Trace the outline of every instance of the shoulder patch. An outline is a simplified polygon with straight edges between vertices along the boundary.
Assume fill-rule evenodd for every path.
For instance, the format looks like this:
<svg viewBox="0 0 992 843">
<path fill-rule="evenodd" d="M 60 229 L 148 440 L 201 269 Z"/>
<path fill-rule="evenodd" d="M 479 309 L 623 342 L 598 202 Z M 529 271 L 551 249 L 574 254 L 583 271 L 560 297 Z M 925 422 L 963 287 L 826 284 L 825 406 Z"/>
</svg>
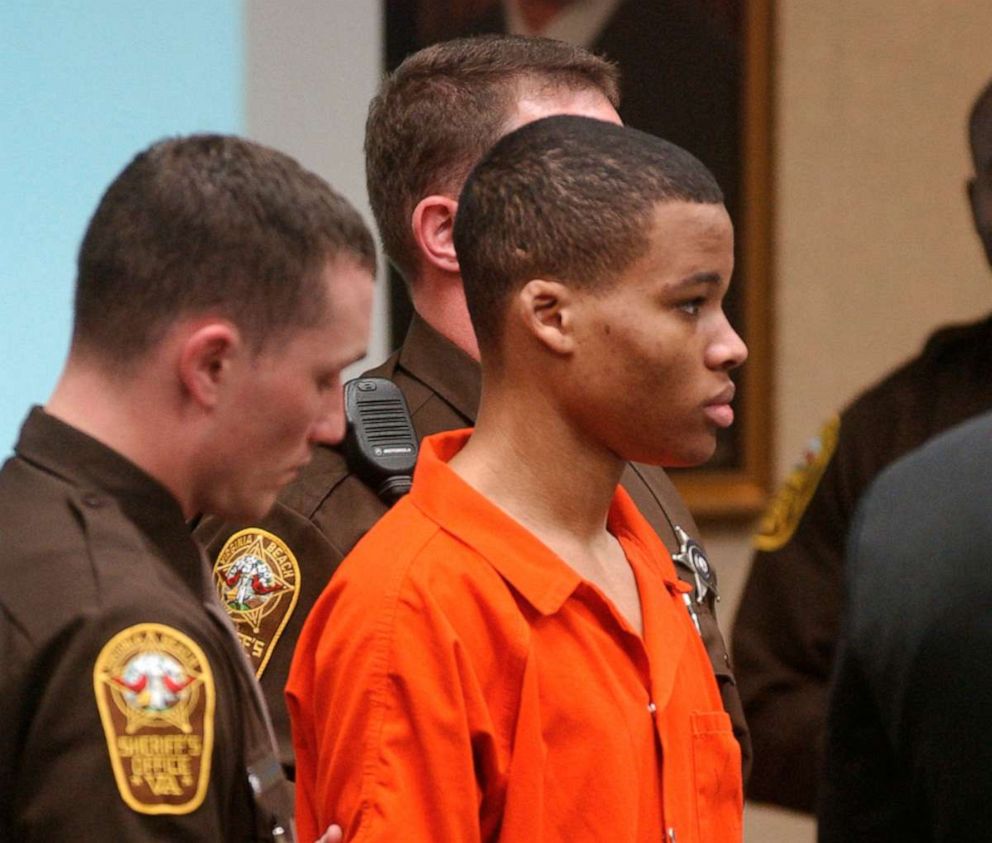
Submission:
<svg viewBox="0 0 992 843">
<path fill-rule="evenodd" d="M 222 604 L 235 626 L 237 634 L 251 662 L 257 677 L 261 676 L 299 599 L 300 569 L 296 558 L 284 541 L 277 536 L 259 528 L 247 528 L 232 535 L 220 550 L 213 567 L 214 581 Z"/>
<path fill-rule="evenodd" d="M 768 552 L 780 549 L 791 539 L 805 510 L 813 496 L 825 470 L 836 448 L 840 423 L 840 416 L 835 416 L 826 423 L 818 435 L 810 441 L 802 459 L 792 470 L 783 485 L 774 496 L 760 522 L 758 530 L 753 540 L 754 547 L 758 550 Z"/>
<path fill-rule="evenodd" d="M 216 693 L 211 669 L 200 647 L 188 636 L 171 627 L 155 623 L 141 623 L 120 631 L 103 646 L 96 660 L 93 673 L 94 690 L 116 783 L 123 801 L 132 809 L 142 814 L 188 814 L 202 804 L 209 784 L 214 732 Z"/>
</svg>

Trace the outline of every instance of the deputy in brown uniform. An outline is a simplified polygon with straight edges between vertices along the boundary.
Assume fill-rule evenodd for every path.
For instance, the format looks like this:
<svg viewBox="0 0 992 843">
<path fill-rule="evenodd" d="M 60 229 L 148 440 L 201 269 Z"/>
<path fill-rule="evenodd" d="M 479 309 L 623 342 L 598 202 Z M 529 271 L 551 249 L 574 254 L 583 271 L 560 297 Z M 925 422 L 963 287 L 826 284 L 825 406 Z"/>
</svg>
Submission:
<svg viewBox="0 0 992 843">
<path fill-rule="evenodd" d="M 539 117 L 566 112 L 617 122 L 618 76 L 614 66 L 578 47 L 546 39 L 489 36 L 436 44 L 409 57 L 386 81 L 371 105 L 366 130 L 366 158 L 369 195 L 387 254 L 407 280 L 416 313 L 402 347 L 371 374 L 392 379 L 404 393 L 418 437 L 474 424 L 480 395 L 479 353 L 467 308 L 452 236 L 458 193 L 471 166 L 502 134 Z M 294 644 L 305 617 L 343 557 L 388 508 L 350 469 L 339 452 L 320 448 L 312 465 L 281 496 L 269 519 L 246 526 L 206 519 L 196 530 L 215 562 L 216 582 L 253 660 L 273 713 L 284 763 L 291 769 L 292 755 L 288 718 L 282 698 Z M 749 742 L 726 648 L 714 618 L 716 579 L 699 546 L 697 527 L 662 469 L 631 464 L 622 483 L 672 553 L 681 576 L 696 589 L 688 607 L 704 638 L 748 768 Z M 284 561 L 294 576 L 293 597 L 274 605 L 262 619 L 250 619 L 234 604 L 224 576 L 252 546 Z"/>
<path fill-rule="evenodd" d="M 807 812 L 814 812 L 827 716 L 827 696 L 843 607 L 843 573 L 845 545 L 851 520 L 860 497 L 883 468 L 942 431 L 992 407 L 992 316 L 968 325 L 945 327 L 930 337 L 920 355 L 898 368 L 854 401 L 838 418 L 829 421 L 769 508 L 755 539 L 756 552 L 735 623 L 733 642 L 742 695 L 755 742 L 755 761 L 749 794 L 752 798 Z M 992 265 L 992 88 L 989 84 L 975 103 L 969 124 L 975 175 L 968 185 L 976 229 Z"/>
<path fill-rule="evenodd" d="M 213 588 L 203 554 L 190 537 L 186 519 L 203 510 L 231 517 L 261 518 L 317 442 L 333 443 L 343 431 L 339 370 L 364 352 L 375 258 L 372 237 L 354 210 L 317 177 L 281 154 L 236 138 L 196 136 L 158 143 L 136 157 L 109 187 L 91 221 L 79 254 L 73 338 L 67 365 L 47 406 L 30 411 L 13 456 L 0 471 L 0 723 L 0 840 L 294 840 L 292 800 L 278 761 L 264 701 Z"/>
</svg>

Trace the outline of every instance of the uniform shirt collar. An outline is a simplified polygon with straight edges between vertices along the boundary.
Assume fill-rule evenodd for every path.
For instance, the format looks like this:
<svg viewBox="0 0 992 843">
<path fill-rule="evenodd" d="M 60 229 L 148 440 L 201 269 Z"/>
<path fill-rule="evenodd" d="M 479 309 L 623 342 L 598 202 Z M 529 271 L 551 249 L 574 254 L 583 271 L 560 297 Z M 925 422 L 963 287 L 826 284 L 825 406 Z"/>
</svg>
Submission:
<svg viewBox="0 0 992 843">
<path fill-rule="evenodd" d="M 427 437 L 421 443 L 410 499 L 419 510 L 449 533 L 484 557 L 493 568 L 538 611 L 545 615 L 557 613 L 583 580 L 571 567 L 522 525 L 464 481 L 447 464 L 462 448 L 471 434 L 470 429 L 442 433 Z M 658 540 L 657 547 L 646 546 L 641 538 L 653 536 L 645 521 L 642 529 L 636 525 L 643 520 L 625 491 L 618 486 L 609 513 L 609 528 L 620 540 L 638 545 L 640 559 L 648 562 L 664 549 Z M 671 590 L 680 590 L 670 561 L 667 569 L 657 567 L 656 572 Z"/>
<path fill-rule="evenodd" d="M 181 508 L 175 497 L 155 479 L 118 452 L 74 427 L 47 413 L 40 407 L 34 407 L 24 423 L 14 450 L 18 457 L 47 473 L 58 476 L 92 500 L 105 496 L 112 498 L 127 517 L 149 534 L 158 536 L 176 533 L 183 538 L 183 546 L 190 540 Z"/>
</svg>

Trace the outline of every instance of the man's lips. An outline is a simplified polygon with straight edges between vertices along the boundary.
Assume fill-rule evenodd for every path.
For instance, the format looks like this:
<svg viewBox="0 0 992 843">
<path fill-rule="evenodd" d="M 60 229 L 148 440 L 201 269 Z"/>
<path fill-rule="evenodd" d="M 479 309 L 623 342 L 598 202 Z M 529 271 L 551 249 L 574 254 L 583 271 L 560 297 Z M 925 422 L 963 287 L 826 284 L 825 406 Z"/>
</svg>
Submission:
<svg viewBox="0 0 992 843">
<path fill-rule="evenodd" d="M 734 420 L 734 411 L 731 405 L 736 389 L 734 383 L 730 384 L 704 406 L 704 411 L 707 416 L 716 426 L 724 428 L 731 426 Z"/>
</svg>

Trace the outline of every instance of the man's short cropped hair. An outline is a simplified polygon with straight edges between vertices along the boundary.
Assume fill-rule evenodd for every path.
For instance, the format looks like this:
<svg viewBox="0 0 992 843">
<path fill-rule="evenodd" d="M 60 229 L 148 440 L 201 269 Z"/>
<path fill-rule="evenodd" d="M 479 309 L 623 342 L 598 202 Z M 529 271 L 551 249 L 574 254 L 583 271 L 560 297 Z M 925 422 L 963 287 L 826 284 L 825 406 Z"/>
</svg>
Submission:
<svg viewBox="0 0 992 843">
<path fill-rule="evenodd" d="M 156 344 L 175 320 L 183 315 L 210 312 L 229 318 L 246 336 L 256 352 L 288 329 L 308 327 L 324 318 L 328 304 L 322 277 L 328 262 L 343 253 L 374 272 L 375 265 L 374 239 L 358 213 L 322 179 L 285 154 L 237 137 L 205 134 L 160 141 L 137 155 L 106 190 L 90 222 L 78 255 L 73 347 L 118 369 L 125 368 Z"/>
<path fill-rule="evenodd" d="M 408 57 L 386 80 L 371 103 L 366 126 L 365 150 L 368 194 L 386 253 L 408 282 L 417 272 L 419 261 L 410 221 L 418 201 L 431 194 L 457 195 L 467 173 L 484 152 L 505 132 L 517 100 L 525 93 L 552 94 L 593 90 L 602 93 L 616 108 L 619 103 L 619 73 L 614 65 L 582 48 L 555 40 L 501 35 L 457 39 L 432 45 Z"/>
<path fill-rule="evenodd" d="M 454 238 L 470 313 L 481 349 L 496 350 L 507 301 L 518 288 L 532 278 L 544 278 L 587 288 L 607 286 L 648 251 L 654 211 L 659 203 L 673 201 L 713 204 L 723 203 L 723 194 L 709 170 L 683 148 L 638 130 L 584 117 L 556 116 L 529 123 L 500 140 L 471 172 L 460 196 Z"/>
</svg>

